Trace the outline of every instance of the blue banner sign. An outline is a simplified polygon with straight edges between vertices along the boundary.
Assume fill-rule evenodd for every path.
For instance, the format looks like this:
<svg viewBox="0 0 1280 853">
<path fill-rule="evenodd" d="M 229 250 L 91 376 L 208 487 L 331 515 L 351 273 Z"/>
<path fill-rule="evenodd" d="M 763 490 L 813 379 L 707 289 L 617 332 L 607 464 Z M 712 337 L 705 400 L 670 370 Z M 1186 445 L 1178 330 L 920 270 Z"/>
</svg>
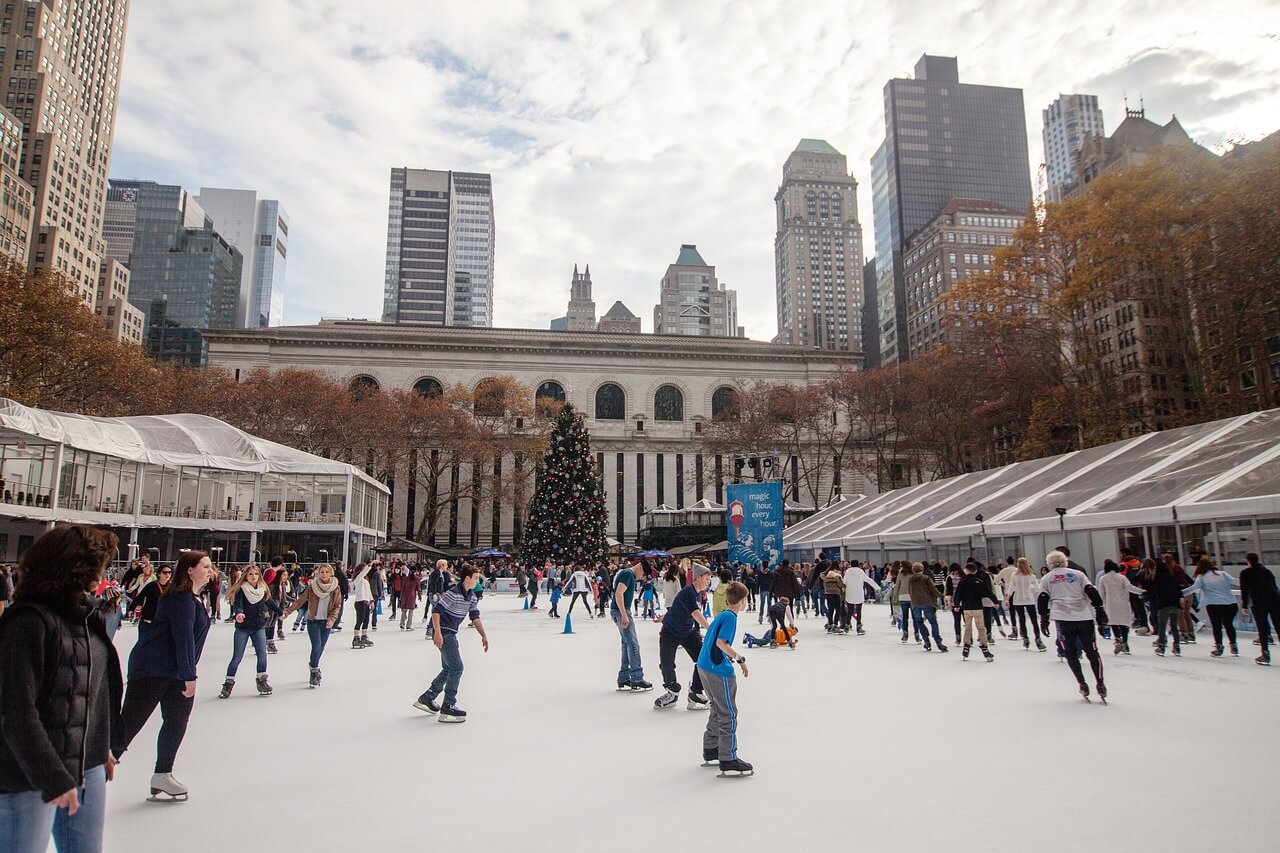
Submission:
<svg viewBox="0 0 1280 853">
<path fill-rule="evenodd" d="M 774 567 L 781 561 L 783 549 L 783 495 L 781 482 L 771 482 L 728 485 L 726 510 L 728 550 L 727 558 L 730 563 L 741 563 L 757 567 L 766 562 Z"/>
</svg>

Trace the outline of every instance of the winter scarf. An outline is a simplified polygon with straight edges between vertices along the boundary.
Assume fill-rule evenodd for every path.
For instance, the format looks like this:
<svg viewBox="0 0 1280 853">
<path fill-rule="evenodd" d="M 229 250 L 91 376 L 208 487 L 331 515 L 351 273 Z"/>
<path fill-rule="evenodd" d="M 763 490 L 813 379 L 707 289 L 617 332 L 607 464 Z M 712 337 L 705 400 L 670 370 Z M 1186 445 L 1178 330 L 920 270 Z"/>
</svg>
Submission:
<svg viewBox="0 0 1280 853">
<path fill-rule="evenodd" d="M 338 583 L 336 578 L 331 578 L 327 585 L 322 583 L 317 576 L 311 579 L 309 586 L 314 595 L 319 598 L 329 595 L 336 591 Z"/>
<path fill-rule="evenodd" d="M 265 597 L 267 589 L 265 584 L 255 587 L 245 583 L 240 586 L 239 590 L 250 604 L 255 605 L 259 603 Z"/>
</svg>

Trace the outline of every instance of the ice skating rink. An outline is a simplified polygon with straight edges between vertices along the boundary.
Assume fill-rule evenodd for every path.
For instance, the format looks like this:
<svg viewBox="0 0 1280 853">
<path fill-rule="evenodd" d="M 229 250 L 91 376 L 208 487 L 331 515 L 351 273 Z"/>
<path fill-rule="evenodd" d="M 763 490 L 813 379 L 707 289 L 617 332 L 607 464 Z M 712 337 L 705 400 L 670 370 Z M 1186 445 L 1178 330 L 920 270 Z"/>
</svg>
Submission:
<svg viewBox="0 0 1280 853">
<path fill-rule="evenodd" d="M 867 606 L 866 636 L 826 636 L 818 619 L 801 619 L 797 650 L 746 650 L 751 676 L 739 684 L 741 756 L 757 766 L 754 778 L 722 779 L 698 764 L 706 712 L 651 709 L 659 693 L 657 624 L 640 625 L 646 676 L 656 691 L 637 695 L 614 692 L 620 645 L 613 623 L 574 612 L 574 635 L 562 635 L 563 621 L 520 609 L 521 600 L 490 595 L 481 603 L 492 651 L 484 656 L 476 631 L 462 628 L 465 670 L 459 704 L 471 715 L 465 725 L 445 725 L 410 706 L 438 669 L 439 656 L 420 627 L 406 633 L 384 616 L 371 649 L 351 650 L 351 608 L 323 659 L 323 687 L 308 689 L 305 635 L 291 632 L 269 664 L 274 696 L 256 696 L 252 654 L 242 663 L 232 699 L 217 699 L 231 647 L 232 625 L 214 625 L 202 657 L 196 707 L 174 772 L 193 792 L 187 804 L 146 803 L 159 713 L 137 739 L 108 788 L 106 850 L 132 853 L 290 851 L 632 851 L 730 849 L 746 851 L 1073 851 L 1109 849 L 1275 851 L 1280 825 L 1277 792 L 1280 667 L 1257 667 L 1252 635 L 1243 635 L 1240 658 L 1211 659 L 1205 633 L 1178 658 L 1156 659 L 1148 638 L 1131 637 L 1132 657 L 1114 657 L 1103 641 L 1110 706 L 1082 703 L 1064 663 L 1013 642 L 996 641 L 992 664 L 901 645 L 884 606 Z M 116 639 L 125 660 L 137 631 L 125 625 Z M 686 691 L 692 663 L 682 656 L 678 670 Z"/>
</svg>

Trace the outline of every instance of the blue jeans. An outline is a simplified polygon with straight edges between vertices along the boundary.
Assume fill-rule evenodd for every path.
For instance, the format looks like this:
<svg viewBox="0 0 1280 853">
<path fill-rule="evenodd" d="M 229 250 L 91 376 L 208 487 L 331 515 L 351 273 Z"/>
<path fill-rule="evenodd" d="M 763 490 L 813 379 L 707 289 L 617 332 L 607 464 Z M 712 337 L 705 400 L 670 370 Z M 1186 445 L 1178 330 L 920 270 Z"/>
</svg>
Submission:
<svg viewBox="0 0 1280 853">
<path fill-rule="evenodd" d="M 772 603 L 772 593 L 762 585 L 758 593 L 759 607 L 759 614 L 761 619 Z"/>
<path fill-rule="evenodd" d="M 39 790 L 0 795 L 0 849 L 8 853 L 45 853 L 51 837 L 59 853 L 101 853 L 105 810 L 105 769 L 102 764 L 86 770 L 84 784 L 77 789 L 80 807 L 74 816 L 68 816 L 67 810 L 45 803 Z"/>
<path fill-rule="evenodd" d="M 928 635 L 926 624 L 931 627 L 933 640 L 941 646 L 942 642 L 936 617 L 936 607 L 921 605 L 912 606 L 913 617 L 927 643 Z"/>
<path fill-rule="evenodd" d="M 913 616 L 913 617 L 912 624 L 918 629 L 919 624 L 917 619 L 912 614 L 910 602 L 900 600 L 899 604 L 900 610 L 899 626 L 904 635 L 908 632 L 908 617 Z"/>
<path fill-rule="evenodd" d="M 248 643 L 252 641 L 257 660 L 257 674 L 267 673 L 266 627 L 251 631 L 237 627 L 234 632 L 233 639 L 233 655 L 227 669 L 226 675 L 229 679 L 234 677 L 243 658 Z"/>
<path fill-rule="evenodd" d="M 311 652 L 309 662 L 311 668 L 318 668 L 320 660 L 331 631 L 326 625 L 326 621 L 322 619 L 307 619 L 307 630 L 311 645 Z"/>
<path fill-rule="evenodd" d="M 443 707 L 452 707 L 456 701 L 458 689 L 464 668 L 456 633 L 442 633 L 443 644 L 440 650 L 442 669 L 432 682 L 428 692 L 438 696 L 443 690 Z"/>
<path fill-rule="evenodd" d="M 619 684 L 629 684 L 635 682 L 642 681 L 644 676 L 641 661 L 640 648 L 636 633 L 636 618 L 630 617 L 626 628 L 622 628 L 621 619 L 622 614 L 615 608 L 611 608 L 611 616 L 620 633 L 621 641 L 621 664 L 617 680 Z"/>
</svg>

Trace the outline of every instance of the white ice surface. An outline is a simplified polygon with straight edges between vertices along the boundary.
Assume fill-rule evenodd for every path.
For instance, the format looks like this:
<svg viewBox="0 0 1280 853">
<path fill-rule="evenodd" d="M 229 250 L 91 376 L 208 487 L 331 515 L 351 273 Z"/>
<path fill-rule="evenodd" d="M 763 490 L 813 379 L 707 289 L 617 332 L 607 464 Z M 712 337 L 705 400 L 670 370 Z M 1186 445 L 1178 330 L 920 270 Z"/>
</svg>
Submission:
<svg viewBox="0 0 1280 853">
<path fill-rule="evenodd" d="M 351 650 L 352 612 L 327 647 L 322 688 L 307 688 L 306 637 L 291 632 L 269 664 L 274 696 L 256 696 L 252 652 L 242 663 L 232 699 L 217 699 L 231 645 L 231 625 L 213 626 L 202 658 L 195 710 L 174 772 L 192 791 L 188 804 L 145 803 L 160 713 L 139 735 L 109 789 L 105 849 L 132 853 L 290 851 L 620 851 L 733 849 L 747 851 L 1097 851 L 1117 849 L 1275 851 L 1280 819 L 1276 810 L 1280 669 L 1255 666 L 1252 635 L 1242 635 L 1241 658 L 1211 659 L 1206 635 L 1180 658 L 1156 659 L 1148 638 L 1132 637 L 1133 657 L 1115 658 L 1103 641 L 1111 706 L 1083 704 L 1064 663 L 1006 640 L 995 643 L 995 664 L 901 645 L 883 606 L 867 606 L 867 636 L 828 637 L 817 620 L 800 619 L 799 649 L 747 651 L 751 676 L 739 684 L 740 754 L 758 768 L 752 779 L 722 779 L 698 765 L 706 712 L 650 709 L 659 691 L 637 695 L 614 692 L 620 644 L 613 624 L 575 611 L 572 636 L 542 611 L 522 612 L 519 600 L 490 595 L 481 603 L 493 648 L 484 656 L 475 630 L 462 629 L 465 671 L 458 703 L 471 714 L 465 725 L 446 725 L 410 706 L 438 669 L 439 658 L 420 627 L 405 633 L 385 615 L 370 650 Z M 641 624 L 645 675 L 658 686 L 657 625 Z M 136 631 L 125 625 L 116 639 L 125 660 Z M 680 681 L 687 686 L 692 663 L 680 652 Z"/>
</svg>

